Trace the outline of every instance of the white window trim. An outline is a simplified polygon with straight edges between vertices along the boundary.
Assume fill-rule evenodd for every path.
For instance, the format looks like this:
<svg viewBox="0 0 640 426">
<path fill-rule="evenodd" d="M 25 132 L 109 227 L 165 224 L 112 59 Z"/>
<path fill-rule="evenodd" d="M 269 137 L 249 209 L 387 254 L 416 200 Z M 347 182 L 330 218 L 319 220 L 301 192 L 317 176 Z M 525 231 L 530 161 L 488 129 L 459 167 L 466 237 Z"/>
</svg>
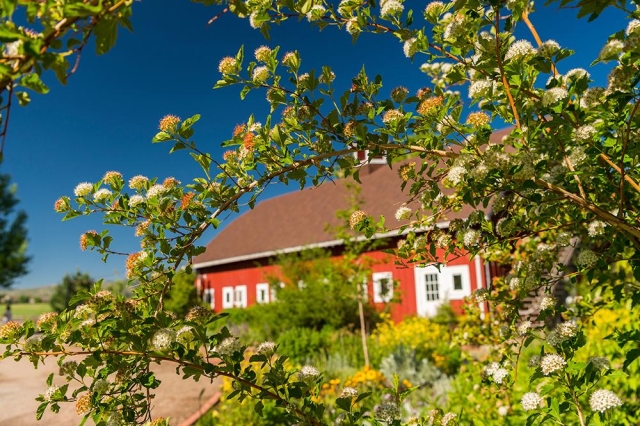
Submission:
<svg viewBox="0 0 640 426">
<path fill-rule="evenodd" d="M 393 286 L 393 276 L 392 272 L 376 272 L 372 274 L 373 288 L 373 299 L 374 303 L 387 303 L 392 300 L 394 291 Z M 391 285 L 388 292 L 383 298 L 381 294 L 382 290 L 382 286 L 381 282 L 386 279 Z"/>
<path fill-rule="evenodd" d="M 223 287 L 222 290 L 222 308 L 225 309 L 233 308 L 234 306 L 234 287 Z M 230 297 L 229 298 L 226 296 L 230 295 Z"/>
<path fill-rule="evenodd" d="M 441 273 L 442 279 L 444 285 L 442 290 L 444 290 L 443 297 L 449 300 L 460 300 L 470 295 L 471 294 L 470 277 L 469 265 L 454 265 L 450 266 L 444 266 Z M 454 283 L 453 279 L 454 275 L 460 275 L 462 280 L 462 290 L 454 290 Z"/>
<path fill-rule="evenodd" d="M 203 292 L 203 300 L 206 301 L 206 299 L 205 295 L 209 294 L 210 296 L 210 306 L 212 310 L 215 309 L 215 289 L 211 288 L 205 288 Z"/>
<path fill-rule="evenodd" d="M 270 299 L 270 293 L 269 284 L 267 283 L 260 283 L 256 284 L 256 303 L 264 304 L 265 303 L 269 303 Z M 265 300 L 261 300 L 260 296 L 262 291 L 264 291 Z"/>
<path fill-rule="evenodd" d="M 234 300 L 234 306 L 237 307 L 242 308 L 246 308 L 248 304 L 247 286 L 245 285 L 239 285 L 235 287 Z"/>
</svg>

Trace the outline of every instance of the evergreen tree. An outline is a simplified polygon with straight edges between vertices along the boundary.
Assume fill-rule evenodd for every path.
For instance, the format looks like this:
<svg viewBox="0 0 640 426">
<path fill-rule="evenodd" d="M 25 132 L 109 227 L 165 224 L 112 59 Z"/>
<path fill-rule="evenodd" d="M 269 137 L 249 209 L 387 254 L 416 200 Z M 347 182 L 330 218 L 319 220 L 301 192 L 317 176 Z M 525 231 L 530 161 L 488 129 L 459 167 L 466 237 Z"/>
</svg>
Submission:
<svg viewBox="0 0 640 426">
<path fill-rule="evenodd" d="M 15 184 L 11 184 L 9 175 L 4 174 L 0 174 L 0 287 L 7 288 L 11 286 L 18 277 L 25 275 L 28 271 L 27 267 L 30 257 L 26 255 L 27 246 L 28 242 L 26 224 L 27 216 L 24 211 L 19 211 L 15 212 L 15 207 L 19 201 L 16 195 L 17 188 Z"/>
</svg>

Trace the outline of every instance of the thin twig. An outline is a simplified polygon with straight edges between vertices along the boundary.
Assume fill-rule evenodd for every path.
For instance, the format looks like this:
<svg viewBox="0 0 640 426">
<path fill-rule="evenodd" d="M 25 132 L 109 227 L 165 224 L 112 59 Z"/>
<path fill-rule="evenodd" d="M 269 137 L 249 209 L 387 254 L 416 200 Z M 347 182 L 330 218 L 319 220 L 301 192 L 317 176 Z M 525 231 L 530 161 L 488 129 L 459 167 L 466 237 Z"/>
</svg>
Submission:
<svg viewBox="0 0 640 426">
<path fill-rule="evenodd" d="M 496 15 L 495 25 L 496 33 L 496 55 L 497 63 L 502 79 L 503 84 L 513 113 L 517 128 L 521 130 L 520 118 L 517 110 L 513 96 L 512 97 L 510 86 L 504 70 L 501 54 L 500 31 L 500 12 L 497 8 Z"/>
</svg>

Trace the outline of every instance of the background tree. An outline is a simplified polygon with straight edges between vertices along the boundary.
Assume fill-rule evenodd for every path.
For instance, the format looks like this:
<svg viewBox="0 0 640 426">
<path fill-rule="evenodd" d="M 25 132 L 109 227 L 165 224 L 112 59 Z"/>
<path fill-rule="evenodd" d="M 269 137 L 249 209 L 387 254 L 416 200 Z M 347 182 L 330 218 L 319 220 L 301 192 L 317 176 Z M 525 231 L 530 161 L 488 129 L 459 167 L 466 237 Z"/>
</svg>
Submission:
<svg viewBox="0 0 640 426">
<path fill-rule="evenodd" d="M 25 211 L 19 211 L 15 212 L 15 207 L 19 201 L 16 196 L 16 192 L 17 188 L 15 184 L 10 184 L 10 176 L 1 174 L 0 177 L 0 287 L 10 287 L 17 278 L 28 273 L 27 267 L 30 257 L 26 255 L 28 241 L 26 225 L 27 217 Z"/>
<path fill-rule="evenodd" d="M 203 304 L 198 294 L 195 284 L 195 274 L 191 272 L 179 271 L 173 278 L 173 284 L 171 290 L 169 291 L 165 300 L 165 308 L 169 311 L 173 312 L 178 315 L 183 316 L 192 308 Z"/>
<path fill-rule="evenodd" d="M 80 291 L 90 291 L 96 281 L 86 273 L 77 271 L 73 274 L 68 274 L 64 276 L 61 283 L 57 285 L 50 301 L 51 307 L 57 312 L 61 312 L 68 308 L 73 308 L 82 302 L 76 302 L 69 306 L 69 303 L 73 297 Z"/>
</svg>

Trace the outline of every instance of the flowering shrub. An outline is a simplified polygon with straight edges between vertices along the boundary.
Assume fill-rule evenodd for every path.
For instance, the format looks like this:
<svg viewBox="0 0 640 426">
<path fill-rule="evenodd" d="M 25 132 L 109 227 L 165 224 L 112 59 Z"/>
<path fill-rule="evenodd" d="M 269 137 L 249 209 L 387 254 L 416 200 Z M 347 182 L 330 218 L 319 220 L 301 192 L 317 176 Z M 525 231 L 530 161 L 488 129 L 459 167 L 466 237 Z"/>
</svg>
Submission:
<svg viewBox="0 0 640 426">
<path fill-rule="evenodd" d="M 565 70 L 563 60 L 573 53 L 552 40 L 542 40 L 530 18 L 534 6 L 530 0 L 430 2 L 423 11 L 410 10 L 401 1 L 365 2 L 345 0 L 336 5 L 316 0 L 281 2 L 201 0 L 204 4 L 224 8 L 268 35 L 269 23 L 304 17 L 314 27 L 336 26 L 357 39 L 361 33 L 396 36 L 406 57 L 429 61 L 420 68 L 431 80 L 431 88 L 383 90 L 382 77 L 371 78 L 363 68 L 342 94 L 335 87 L 338 77 L 328 65 L 317 71 L 303 68 L 301 54 L 262 46 L 249 59 L 242 48 L 220 61 L 217 88 L 237 86 L 243 99 L 250 91 L 265 91 L 269 112 L 263 124 L 252 116 L 234 130 L 221 161 L 203 150 L 193 140 L 199 114 L 183 120 L 170 114 L 162 119 L 152 142 L 171 144 L 171 151 L 189 150 L 202 174 L 185 185 L 173 178 L 126 177 L 111 170 L 99 181 L 78 183 L 72 196 L 62 196 L 53 207 L 67 219 L 85 215 L 102 215 L 105 224 L 130 226 L 141 241 L 140 250 L 126 257 L 127 278 L 138 283 L 133 299 L 125 300 L 96 287 L 71 299 L 81 305 L 42 320 L 39 325 L 10 322 L 0 329 L 5 358 L 27 357 L 35 364 L 55 356 L 64 372 L 63 379 L 51 377 L 41 395 L 37 416 L 71 402 L 79 415 L 99 423 L 165 423 L 164 419 L 151 419 L 152 390 L 161 384 L 148 369 L 151 362 L 173 362 L 186 379 L 229 377 L 234 383 L 228 398 L 251 400 L 258 415 L 272 402 L 282 423 L 323 424 L 325 406 L 316 399 L 323 375 L 312 367 L 292 368 L 277 350 L 252 355 L 243 369 L 244 345 L 224 327 L 215 326 L 220 317 L 198 307 L 182 318 L 165 310 L 165 299 L 179 266 L 204 250 L 195 243 L 208 227 L 217 227 L 225 212 L 237 210 L 241 202 L 253 206 L 257 197 L 270 183 L 318 184 L 338 173 L 359 179 L 354 152 L 367 152 L 370 158 L 385 155 L 390 165 L 410 155 L 416 160 L 399 169 L 408 198 L 418 206 L 398 213 L 412 220 L 396 253 L 400 263 L 438 263 L 468 253 L 512 265 L 508 276 L 475 295 L 476 302 L 488 304 L 486 332 L 491 354 L 482 364 L 466 364 L 457 379 L 477 405 L 475 422 L 512 414 L 518 424 L 637 424 L 637 395 L 621 395 L 615 385 L 638 365 L 638 327 L 610 334 L 621 350 L 622 367 L 597 357 L 586 363 L 578 356 L 588 339 L 591 317 L 608 303 L 626 304 L 637 316 L 640 236 L 640 167 L 638 99 L 640 22 L 624 1 L 575 1 L 579 16 L 597 17 L 609 6 L 624 10 L 629 25 L 610 36 L 596 61 L 611 65 L 606 88 L 595 85 L 586 69 Z M 67 1 L 11 2 L 1 9 L 3 50 L 0 88 L 26 104 L 27 92 L 12 92 L 18 85 L 46 93 L 38 74 L 49 67 L 66 76 L 67 59 L 95 33 L 100 53 L 113 45 L 116 23 L 128 27 L 131 1 L 76 2 Z M 401 424 L 403 401 L 414 388 L 402 389 L 398 378 L 384 400 L 373 401 L 373 410 L 364 409 L 368 393 L 340 394 L 335 402 L 342 424 Z M 575 311 L 567 311 L 552 293 L 560 283 L 579 276 L 590 283 Z M 360 209 L 350 217 L 353 230 L 367 237 L 395 231 Z M 108 230 L 85 232 L 81 245 L 106 257 L 118 254 Z M 464 412 L 435 408 L 416 422 L 448 425 L 472 423 Z M 43 28 L 43 34 L 17 26 L 11 18 L 18 8 Z M 467 218 L 451 220 L 446 230 L 434 226 L 465 205 L 472 211 Z M 526 360 L 530 375 L 523 390 L 518 375 L 530 349 L 538 353 Z M 500 143 L 491 142 L 495 123 L 509 123 Z M 527 296 L 538 301 L 526 317 L 520 313 Z M 430 355 L 437 366 L 445 354 L 435 348 Z M 631 272 L 621 280 L 619 265 L 624 262 Z M 487 401 L 500 403 L 496 410 L 482 411 Z M 79 388 L 70 392 L 65 380 L 77 380 Z M 467 84 L 468 99 L 456 90 Z M 551 330 L 542 324 L 562 320 Z"/>
</svg>

